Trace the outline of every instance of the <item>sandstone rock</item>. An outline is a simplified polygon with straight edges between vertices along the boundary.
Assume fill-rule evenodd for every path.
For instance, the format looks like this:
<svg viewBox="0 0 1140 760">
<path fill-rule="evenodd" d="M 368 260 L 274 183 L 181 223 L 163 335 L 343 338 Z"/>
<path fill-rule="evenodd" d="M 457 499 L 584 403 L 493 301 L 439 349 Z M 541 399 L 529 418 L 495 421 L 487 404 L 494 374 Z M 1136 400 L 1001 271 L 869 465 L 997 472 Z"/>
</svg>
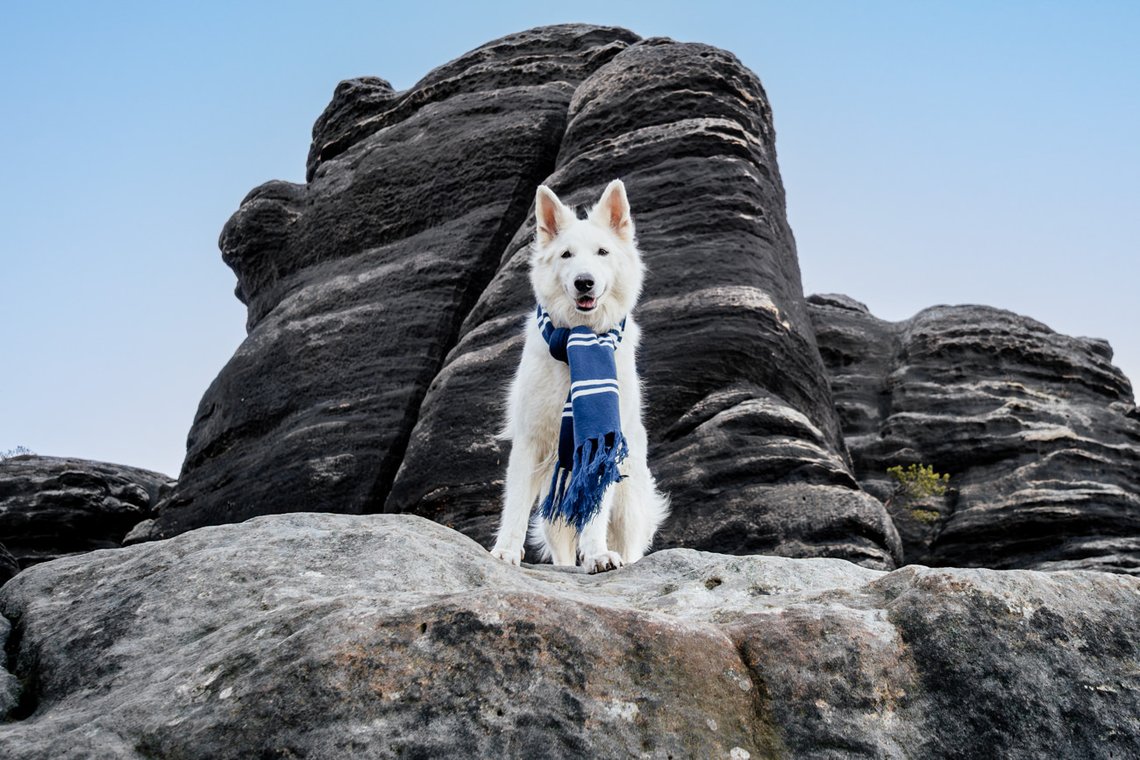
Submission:
<svg viewBox="0 0 1140 760">
<path fill-rule="evenodd" d="M 72 553 L 119 546 L 124 536 L 136 523 L 153 516 L 155 507 L 172 479 L 160 473 L 127 466 L 70 458 L 27 455 L 0 460 L 0 584 L 5 580 L 4 568 L 13 569 L 4 558 L 5 553 L 22 567 Z"/>
<path fill-rule="evenodd" d="M 193 426 L 179 485 L 146 535 L 161 536 L 259 514 L 314 510 L 356 513 L 414 511 L 490 543 L 497 519 L 506 450 L 497 438 L 504 390 L 517 360 L 521 322 L 532 304 L 525 266 L 534 188 L 545 181 L 572 203 L 591 202 L 615 175 L 626 180 L 651 275 L 639 318 L 648 336 L 644 352 L 652 467 L 673 499 L 675 517 L 663 530 L 659 545 L 807 556 L 841 556 L 876 567 L 894 567 L 899 538 L 880 502 L 859 490 L 850 468 L 804 301 L 775 153 L 771 112 L 759 81 L 730 54 L 707 46 L 639 38 L 624 29 L 571 25 L 532 30 L 491 42 L 439 68 L 405 93 L 374 77 L 342 83 L 315 127 L 307 185 L 271 182 L 251 192 L 222 233 L 222 255 L 238 276 L 238 296 L 248 305 L 249 336 L 206 393 Z"/>
<path fill-rule="evenodd" d="M 224 258 L 238 276 L 238 294 L 249 307 L 249 336 L 205 394 L 188 438 L 188 450 L 177 492 L 164 504 L 153 534 L 166 535 L 204 524 L 238 521 L 257 514 L 309 510 L 359 513 L 382 510 L 427 389 L 456 338 L 459 325 L 497 267 L 504 246 L 527 213 L 536 186 L 552 166 L 575 82 L 626 44 L 631 34 L 622 30 L 571 26 L 526 32 L 492 43 L 430 74 L 412 89 L 398 94 L 379 79 L 343 83 L 316 127 L 307 185 L 271 182 L 251 192 L 220 238 Z"/>
<path fill-rule="evenodd" d="M 156 520 L 153 518 L 149 518 L 136 524 L 123 538 L 122 543 L 124 546 L 153 540 L 157 540 L 161 538 L 156 529 Z"/>
<path fill-rule="evenodd" d="M 913 505 L 925 510 L 926 522 L 915 520 L 913 509 L 893 508 L 893 517 L 904 540 L 906 561 L 925 564 L 1008 568 L 1093 569 L 1140 574 L 1140 431 L 1129 381 L 1111 362 L 1112 350 L 1105 341 L 1060 335 L 1037 321 L 1002 310 L 979 306 L 934 307 L 898 324 L 876 319 L 864 306 L 842 296 L 812 296 L 808 300 L 843 430 L 861 485 L 882 498 L 890 494 L 885 468 L 898 464 L 923 463 L 952 476 L 949 497 Z"/>
<path fill-rule="evenodd" d="M 655 39 L 631 45 L 583 81 L 575 90 L 554 173 L 544 181 L 571 204 L 592 202 L 615 174 L 627 184 L 641 246 L 650 272 L 638 317 L 646 336 L 641 356 L 646 386 L 651 467 L 673 502 L 673 515 L 659 535 L 658 546 L 685 546 L 727 552 L 844 557 L 876 567 L 893 567 L 899 541 L 881 503 L 859 490 L 849 467 L 804 303 L 794 245 L 787 223 L 769 106 L 760 82 L 730 54 L 708 46 Z M 521 325 L 532 299 L 527 277 L 527 247 L 534 232 L 530 218 L 512 239 L 500 267 L 460 329 L 459 340 L 428 392 L 385 510 L 418 513 L 459 529 L 488 545 L 495 529 L 506 449 L 494 436 L 504 388 L 517 360 Z"/>
<path fill-rule="evenodd" d="M 422 107 L 464 93 L 488 93 L 490 98 L 500 97 L 495 91 L 522 86 L 532 86 L 557 82 L 580 82 L 626 47 L 639 39 L 636 34 L 621 28 L 586 25 L 559 25 L 532 29 L 495 40 L 433 70 L 407 92 L 395 92 L 387 81 L 376 77 L 366 77 L 342 82 L 337 86 L 333 100 L 315 124 L 308 164 L 307 180 L 311 182 L 320 163 L 335 157 L 378 130 L 406 119 Z"/>
<path fill-rule="evenodd" d="M 417 516 L 291 514 L 189 532 L 174 539 L 57 560 L 25 571 L 0 591 L 0 612 L 15 624 L 7 649 L 20 689 L 0 670 L 0 700 L 19 698 L 10 722 L 0 725 L 0 745 L 12 760 L 75 758 L 422 757 L 1049 757 L 1129 757 L 1140 738 L 1140 686 L 1135 668 L 1140 652 L 1140 579 L 1104 573 L 952 570 L 911 567 L 885 574 L 839 560 L 725 556 L 678 548 L 659 552 L 634 565 L 599 577 L 541 567 L 512 568 L 495 560 L 468 538 Z"/>
</svg>

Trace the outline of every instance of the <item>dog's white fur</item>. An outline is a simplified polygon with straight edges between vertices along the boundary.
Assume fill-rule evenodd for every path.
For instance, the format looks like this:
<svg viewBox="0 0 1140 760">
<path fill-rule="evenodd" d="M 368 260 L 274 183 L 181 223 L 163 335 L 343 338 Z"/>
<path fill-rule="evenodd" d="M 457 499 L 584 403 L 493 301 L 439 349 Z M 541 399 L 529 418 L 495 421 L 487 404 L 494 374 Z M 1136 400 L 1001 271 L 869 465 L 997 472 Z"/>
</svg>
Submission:
<svg viewBox="0 0 1140 760">
<path fill-rule="evenodd" d="M 634 359 L 641 333 L 631 313 L 640 295 L 646 270 L 637 247 L 625 188 L 621 180 L 613 180 L 585 219 L 578 219 L 547 186 L 539 186 L 536 197 L 536 237 L 532 247 L 530 280 L 538 302 L 547 310 L 555 326 L 587 326 L 600 335 L 625 320 L 624 336 L 615 353 L 622 432 L 628 441 L 629 455 L 620 468 L 625 478 L 607 491 L 598 514 L 580 534 L 564 524 L 536 519 L 531 531 L 544 556 L 558 565 L 575 565 L 579 556 L 589 573 L 604 571 L 637 561 L 649 548 L 656 530 L 668 514 L 668 499 L 659 493 L 647 464 L 647 435 L 642 421 L 641 390 Z M 562 409 L 570 384 L 568 365 L 553 358 L 532 314 L 527 319 L 524 348 L 519 367 L 510 389 L 504 437 L 513 441 L 507 469 L 503 510 L 493 555 L 514 565 L 521 562 L 530 514 L 538 498 L 545 498 L 556 461 Z M 592 279 L 593 309 L 579 309 L 579 290 L 574 281 Z"/>
</svg>

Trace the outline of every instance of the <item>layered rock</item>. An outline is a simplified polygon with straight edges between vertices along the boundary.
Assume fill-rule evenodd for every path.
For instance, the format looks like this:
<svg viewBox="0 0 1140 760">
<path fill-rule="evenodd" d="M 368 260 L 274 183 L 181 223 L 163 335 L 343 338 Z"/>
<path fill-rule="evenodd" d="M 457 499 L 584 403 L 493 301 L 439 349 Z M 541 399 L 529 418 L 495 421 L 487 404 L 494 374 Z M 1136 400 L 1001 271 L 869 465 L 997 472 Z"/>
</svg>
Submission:
<svg viewBox="0 0 1140 760">
<path fill-rule="evenodd" d="M 59 560 L 27 570 L 0 591 L 0 640 L 8 634 L 9 674 L 0 669 L 0 706 L 16 704 L 0 731 L 5 757 L 22 760 L 45 758 L 450 757 L 1127 757 L 1140 737 L 1140 688 L 1134 666 L 1140 656 L 1140 579 L 1102 573 L 952 570 L 912 567 L 885 574 L 838 560 L 724 556 L 674 548 L 605 575 L 506 566 L 454 531 L 414 516 L 295 514 L 194 531 L 175 539 Z"/>
<path fill-rule="evenodd" d="M 270 183 L 251 193 L 222 233 L 223 254 L 238 276 L 238 295 L 248 304 L 250 335 L 205 395 L 191 431 L 178 491 L 160 512 L 159 534 L 290 510 L 416 512 L 490 542 L 497 517 L 507 446 L 496 438 L 505 390 L 521 347 L 521 323 L 533 300 L 526 276 L 526 249 L 533 232 L 529 208 L 536 184 L 546 182 L 571 204 L 593 201 L 614 176 L 625 180 L 651 275 L 638 316 L 646 335 L 642 357 L 647 389 L 652 468 L 673 499 L 674 515 L 662 532 L 659 545 L 805 556 L 842 556 L 877 567 L 893 567 L 899 539 L 882 505 L 859 489 L 849 467 L 805 303 L 776 160 L 770 108 L 759 81 L 730 54 L 707 46 L 638 38 L 625 30 L 564 25 L 533 30 L 490 43 L 440 68 L 405 93 L 376 78 L 343 83 L 315 129 L 308 184 Z"/>
<path fill-rule="evenodd" d="M 841 556 L 889 567 L 895 534 L 879 504 L 856 488 L 838 439 L 836 421 L 803 302 L 794 245 L 786 220 L 769 107 L 758 80 L 731 55 L 707 46 L 651 40 L 629 47 L 579 85 L 572 102 L 556 170 L 545 182 L 571 203 L 591 202 L 615 174 L 625 181 L 650 274 L 638 316 L 645 333 L 641 364 L 646 381 L 652 469 L 673 500 L 674 512 L 657 545 L 697 547 L 722 551 Z M 457 437 L 453 431 L 480 428 L 493 414 L 517 356 L 520 319 L 532 299 L 526 278 L 527 246 L 534 230 L 529 219 L 512 240 L 500 269 L 463 325 L 459 340 L 428 396 L 386 509 L 422 513 L 487 541 L 496 521 L 497 494 L 484 486 L 488 472 L 501 473 L 506 453 L 489 428 L 481 438 Z"/>
<path fill-rule="evenodd" d="M 156 506 L 173 481 L 169 476 L 139 468 L 72 458 L 26 455 L 0 460 L 0 583 L 18 569 L 68 554 L 120 546 L 127 533 L 138 523 L 154 516 Z"/>
<path fill-rule="evenodd" d="M 549 172 L 563 129 L 574 82 L 617 52 L 632 35 L 622 30 L 568 27 L 515 36 L 482 48 L 434 72 L 406 93 L 394 93 L 380 80 L 368 79 L 342 84 L 315 129 L 308 184 L 271 182 L 253 191 L 225 227 L 220 242 L 224 258 L 238 276 L 238 295 L 248 306 L 248 337 L 205 394 L 191 430 L 179 489 L 163 507 L 157 531 L 172 534 L 199 525 L 239 520 L 258 514 L 304 510 L 362 512 L 382 509 L 425 393 L 468 310 L 494 272 L 505 244 L 527 212 L 537 183 Z"/>
<path fill-rule="evenodd" d="M 1003 310 L 979 306 L 934 307 L 898 324 L 877 319 L 861 304 L 843 296 L 813 296 L 808 299 L 823 358 L 828 367 L 837 409 L 860 482 L 869 490 L 887 499 L 892 491 L 886 468 L 920 462 L 952 477 L 947 498 L 891 507 L 904 542 L 906 562 L 972 567 L 1083 568 L 1140 574 L 1140 421 L 1127 378 L 1111 363 L 1112 349 L 1102 340 L 1062 336 L 1039 322 Z"/>
</svg>

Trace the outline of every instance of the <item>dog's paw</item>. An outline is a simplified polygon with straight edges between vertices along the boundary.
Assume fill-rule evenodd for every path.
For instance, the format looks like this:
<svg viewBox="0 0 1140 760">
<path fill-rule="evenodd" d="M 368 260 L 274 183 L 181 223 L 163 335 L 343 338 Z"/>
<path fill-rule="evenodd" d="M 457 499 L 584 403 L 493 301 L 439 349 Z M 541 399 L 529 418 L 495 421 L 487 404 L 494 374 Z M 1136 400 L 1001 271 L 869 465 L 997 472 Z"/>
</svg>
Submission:
<svg viewBox="0 0 1140 760">
<path fill-rule="evenodd" d="M 497 546 L 490 550 L 491 556 L 515 566 L 519 566 L 524 555 L 524 549 L 514 549 L 507 547 L 501 547 Z"/>
<path fill-rule="evenodd" d="M 602 553 L 585 558 L 582 565 L 590 574 L 609 571 L 622 567 L 624 563 L 620 554 L 613 551 L 607 551 Z"/>
</svg>

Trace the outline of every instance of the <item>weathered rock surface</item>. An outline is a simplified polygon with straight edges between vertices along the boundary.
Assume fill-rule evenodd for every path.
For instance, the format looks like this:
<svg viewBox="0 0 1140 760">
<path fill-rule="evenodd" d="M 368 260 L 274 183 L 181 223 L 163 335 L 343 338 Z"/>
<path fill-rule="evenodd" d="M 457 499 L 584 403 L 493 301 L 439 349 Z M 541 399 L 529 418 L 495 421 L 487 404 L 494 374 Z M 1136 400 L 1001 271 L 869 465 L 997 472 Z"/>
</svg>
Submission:
<svg viewBox="0 0 1140 760">
<path fill-rule="evenodd" d="M 292 514 L 190 532 L 174 539 L 58 560 L 29 569 L 0 590 L 0 612 L 14 623 L 7 649 L 17 682 L 0 669 L 0 703 L 17 701 L 8 723 L 0 725 L 0 746 L 11 760 L 75 758 L 424 757 L 885 757 L 1120 758 L 1133 756 L 1140 734 L 1140 579 L 1106 573 L 957 570 L 911 567 L 885 574 L 839 560 L 725 556 L 682 549 L 661 551 L 628 568 L 598 576 L 504 565 L 455 531 L 413 516 Z"/>
<path fill-rule="evenodd" d="M 592 202 L 615 174 L 625 181 L 650 274 L 638 317 L 646 336 L 641 361 L 647 389 L 652 467 L 675 510 L 659 536 L 658 546 L 684 546 L 737 553 L 764 552 L 800 556 L 838 556 L 890 568 L 898 541 L 880 503 L 857 489 L 839 440 L 837 423 L 803 300 L 794 245 L 786 220 L 769 107 L 759 81 L 730 54 L 707 46 L 650 39 L 628 48 L 577 86 L 554 173 L 545 181 L 571 203 Z M 496 524 L 499 482 L 487 484 L 488 472 L 500 477 L 507 452 L 490 426 L 517 358 L 521 319 L 532 299 L 526 277 L 530 219 L 513 238 L 498 272 L 462 326 L 459 338 L 426 398 L 385 510 L 415 512 L 456 527 L 487 544 Z"/>
<path fill-rule="evenodd" d="M 881 503 L 860 490 L 850 468 L 805 303 L 775 155 L 771 112 L 759 81 L 730 54 L 708 46 L 640 38 L 622 29 L 562 25 L 533 30 L 490 43 L 436 70 L 405 93 L 374 77 L 343 83 L 315 127 L 307 185 L 272 182 L 253 191 L 227 225 L 221 241 L 224 257 L 238 276 L 238 295 L 249 306 L 249 336 L 204 396 L 190 435 L 178 490 L 162 508 L 154 532 L 160 535 L 267 513 L 313 510 L 345 512 L 417 512 L 490 543 L 497 517 L 506 447 L 493 436 L 501 423 L 501 402 L 521 345 L 519 328 L 532 300 L 525 270 L 533 189 L 544 181 L 571 203 L 591 202 L 615 175 L 626 182 L 651 275 L 638 316 L 647 337 L 643 354 L 652 468 L 673 499 L 674 513 L 658 545 L 804 556 L 840 556 L 877 567 L 893 567 L 899 551 L 898 537 Z"/>
<path fill-rule="evenodd" d="M 1111 363 L 1112 353 L 1106 341 L 1060 335 L 1037 321 L 1002 310 L 979 306 L 933 307 L 904 322 L 892 323 L 873 317 L 863 305 L 844 296 L 811 296 L 809 304 L 842 426 L 859 480 L 867 490 L 885 498 L 891 493 L 885 469 L 896 464 L 924 463 L 952 476 L 948 497 L 919 503 L 926 521 L 916 520 L 912 509 L 892 507 L 892 515 L 904 540 L 906 562 L 974 567 L 1107 570 L 1140 575 L 1140 421 L 1128 379 Z"/>
<path fill-rule="evenodd" d="M 191 430 L 179 488 L 162 509 L 156 532 L 170 534 L 200 525 L 236 521 L 258 514 L 304 510 L 351 512 L 379 511 L 385 502 L 425 392 L 455 340 L 460 323 L 496 269 L 504 246 L 527 212 L 536 185 L 550 172 L 576 81 L 619 51 L 633 35 L 624 30 L 565 26 L 507 38 L 473 52 L 437 70 L 407 92 L 395 93 L 380 79 L 343 82 L 315 129 L 308 184 L 271 182 L 251 192 L 221 234 L 222 255 L 238 276 L 238 295 L 249 306 L 249 336 L 206 393 Z"/>
<path fill-rule="evenodd" d="M 169 476 L 139 468 L 72 458 L 25 455 L 0 460 L 0 584 L 14 573 L 13 560 L 20 568 L 68 554 L 119 546 L 127 533 L 136 523 L 154 516 L 156 506 L 172 480 Z"/>
</svg>

